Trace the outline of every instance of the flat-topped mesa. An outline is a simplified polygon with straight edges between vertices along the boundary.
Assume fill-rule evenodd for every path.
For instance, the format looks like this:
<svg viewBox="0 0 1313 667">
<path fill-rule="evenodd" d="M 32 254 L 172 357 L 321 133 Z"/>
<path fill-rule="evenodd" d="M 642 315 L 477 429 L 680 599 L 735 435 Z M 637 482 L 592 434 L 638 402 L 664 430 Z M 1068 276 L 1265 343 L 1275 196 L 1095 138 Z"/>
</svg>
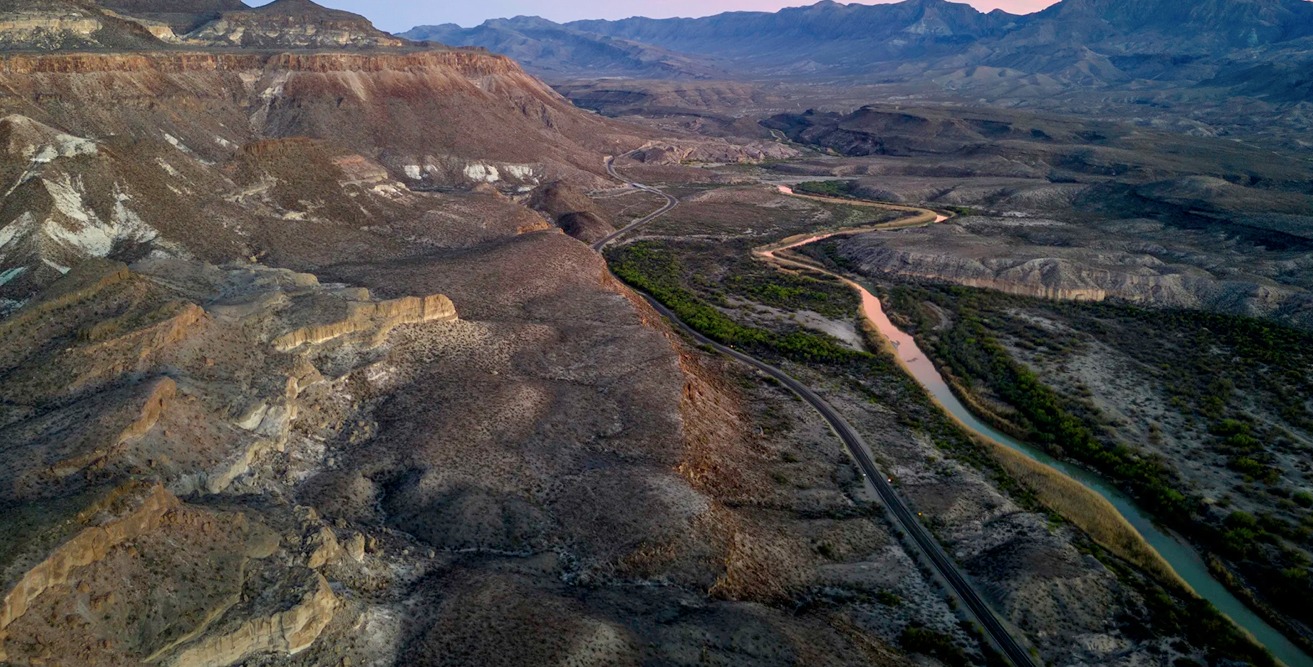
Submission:
<svg viewBox="0 0 1313 667">
<path fill-rule="evenodd" d="M 344 318 L 333 322 L 310 325 L 293 330 L 274 339 L 273 344 L 276 349 L 283 352 L 294 350 L 304 345 L 318 345 L 345 336 L 360 333 L 370 333 L 373 342 L 377 342 L 394 328 L 402 325 L 429 322 L 447 322 L 459 319 L 454 305 L 447 296 L 439 294 L 425 297 L 407 297 L 383 302 L 363 301 L 351 301 L 346 304 L 346 314 Z"/>
</svg>

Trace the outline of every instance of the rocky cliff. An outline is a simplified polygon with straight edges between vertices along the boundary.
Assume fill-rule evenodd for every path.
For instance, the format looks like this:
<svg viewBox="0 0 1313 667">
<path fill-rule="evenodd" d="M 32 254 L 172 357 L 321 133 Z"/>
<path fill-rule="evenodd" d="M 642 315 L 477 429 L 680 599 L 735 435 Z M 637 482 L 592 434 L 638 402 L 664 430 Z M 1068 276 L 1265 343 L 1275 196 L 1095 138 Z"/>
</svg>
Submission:
<svg viewBox="0 0 1313 667">
<path fill-rule="evenodd" d="M 1049 299 L 1096 301 L 1112 299 L 1158 307 L 1201 309 L 1258 317 L 1270 317 L 1303 327 L 1313 326 L 1313 298 L 1305 287 L 1279 283 L 1268 276 L 1276 267 L 1257 262 L 1249 273 L 1220 269 L 1212 259 L 1140 241 L 1109 238 L 1091 242 L 1077 226 L 1046 220 L 969 218 L 926 229 L 857 236 L 841 244 L 841 253 L 864 274 L 951 283 Z"/>
<path fill-rule="evenodd" d="M 159 42 L 146 27 L 135 21 L 91 4 L 69 0 L 8 0 L 0 3 L 0 51 L 17 50 L 51 51 L 61 49 L 98 48 L 147 48 Z"/>
<path fill-rule="evenodd" d="M 598 170 L 599 150 L 633 130 L 611 125 L 578 110 L 507 58 L 475 51 L 442 49 L 422 52 L 323 53 L 285 52 L 270 55 L 244 52 L 13 55 L 0 62 L 0 76 L 10 77 L 8 94 L 0 98 L 0 104 L 66 130 L 100 136 L 125 133 L 163 135 L 164 117 L 200 103 L 216 122 L 190 115 L 171 133 L 203 157 L 214 160 L 231 154 L 231 148 L 261 137 L 310 136 L 378 155 L 385 150 L 397 155 L 388 159 L 389 167 L 422 166 L 449 156 L 512 164 L 547 164 L 555 169 Z M 191 128 L 204 129 L 206 136 L 188 136 Z M 61 105 L 78 104 L 75 111 L 62 111 Z M 514 140 L 525 135 L 542 139 L 533 141 Z"/>
<path fill-rule="evenodd" d="M 99 0 L 98 5 L 124 16 L 167 26 L 173 35 L 183 35 L 210 21 L 217 19 L 224 12 L 238 11 L 246 9 L 245 4 L 239 0 Z"/>
<path fill-rule="evenodd" d="M 0 178 L 13 185 L 0 205 L 8 222 L 0 231 L 0 296 L 12 307 L 86 257 L 113 257 L 130 261 L 152 253 L 221 261 L 260 254 L 261 237 L 282 232 L 258 220 L 357 225 L 360 216 L 422 216 L 425 199 L 408 188 L 492 186 L 514 195 L 549 179 L 588 184 L 602 181 L 601 149 L 634 141 L 624 129 L 579 111 L 506 58 L 473 51 L 433 50 L 424 52 L 318 53 L 147 53 L 12 55 L 0 60 L 0 76 L 8 90 L 0 95 L 0 109 L 23 110 L 0 121 L 0 138 L 9 158 L 0 168 Z"/>
</svg>

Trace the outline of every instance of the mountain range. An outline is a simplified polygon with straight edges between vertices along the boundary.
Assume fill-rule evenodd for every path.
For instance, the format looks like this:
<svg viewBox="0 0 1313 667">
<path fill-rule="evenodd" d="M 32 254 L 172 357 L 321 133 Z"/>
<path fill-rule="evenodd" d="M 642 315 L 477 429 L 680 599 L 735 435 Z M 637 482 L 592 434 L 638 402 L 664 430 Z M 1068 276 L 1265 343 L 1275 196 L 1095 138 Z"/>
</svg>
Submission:
<svg viewBox="0 0 1313 667">
<path fill-rule="evenodd" d="M 805 83 L 876 84 L 901 86 L 923 93 L 949 93 L 1004 104 L 1096 90 L 1118 90 L 1127 103 L 1167 104 L 1187 96 L 1216 99 L 1240 95 L 1269 110 L 1309 104 L 1313 67 L 1313 3 L 1303 0 L 1064 0 L 1041 12 L 1022 17 L 997 10 L 985 14 L 968 5 L 940 0 L 915 0 L 879 5 L 843 4 L 825 0 L 813 5 L 774 12 L 731 12 L 703 18 L 596 20 L 559 24 L 533 17 L 494 20 L 469 29 L 453 25 L 420 26 L 401 35 L 409 39 L 484 47 L 511 56 L 539 75 L 561 80 L 608 76 L 687 79 L 775 79 Z"/>
</svg>

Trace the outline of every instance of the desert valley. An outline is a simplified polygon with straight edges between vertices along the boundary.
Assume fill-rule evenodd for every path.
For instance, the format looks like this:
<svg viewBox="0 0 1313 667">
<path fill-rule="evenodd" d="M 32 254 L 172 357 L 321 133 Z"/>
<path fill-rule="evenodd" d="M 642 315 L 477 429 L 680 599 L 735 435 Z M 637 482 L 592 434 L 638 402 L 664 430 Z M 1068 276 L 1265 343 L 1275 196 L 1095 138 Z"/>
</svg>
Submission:
<svg viewBox="0 0 1313 667">
<path fill-rule="evenodd" d="M 434 23 L 391 35 L 365 17 L 303 0 L 0 0 L 0 543 L 0 665 L 339 666 L 974 665 L 1313 665 L 1313 174 L 1313 2 L 1296 0 L 1064 0 L 1028 16 L 937 0 L 804 7 L 683 19 L 553 21 L 523 15 L 468 27 Z"/>
</svg>

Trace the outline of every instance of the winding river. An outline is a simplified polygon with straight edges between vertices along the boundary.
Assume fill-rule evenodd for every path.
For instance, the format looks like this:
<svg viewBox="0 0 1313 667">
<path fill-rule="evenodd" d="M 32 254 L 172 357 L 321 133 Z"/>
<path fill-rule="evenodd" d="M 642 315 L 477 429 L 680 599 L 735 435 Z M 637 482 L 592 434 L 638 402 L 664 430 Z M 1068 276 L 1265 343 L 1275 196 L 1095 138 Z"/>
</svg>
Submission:
<svg viewBox="0 0 1313 667">
<path fill-rule="evenodd" d="M 943 222 L 949 218 L 925 209 L 871 203 L 862 203 L 869 206 L 919 213 L 915 218 L 864 228 L 843 230 L 824 234 L 796 236 L 756 251 L 757 256 L 778 266 L 823 273 L 843 282 L 860 294 L 863 314 L 891 343 L 901 364 L 933 397 L 943 409 L 976 434 L 1019 452 L 1070 477 L 1107 499 L 1195 592 L 1248 632 L 1280 661 L 1289 667 L 1313 667 L 1313 658 L 1255 613 L 1212 575 L 1198 552 L 1179 537 L 1161 528 L 1124 493 L 1098 475 L 1084 468 L 1055 459 L 1038 448 L 1004 434 L 975 416 L 957 397 L 932 362 L 922 351 L 913 337 L 897 328 L 888 318 L 878 298 L 857 282 L 813 265 L 778 256 L 783 252 L 839 235 Z M 818 197 L 806 198 L 835 201 L 851 205 L 855 202 Z M 779 186 L 780 192 L 796 196 L 788 186 Z"/>
</svg>

